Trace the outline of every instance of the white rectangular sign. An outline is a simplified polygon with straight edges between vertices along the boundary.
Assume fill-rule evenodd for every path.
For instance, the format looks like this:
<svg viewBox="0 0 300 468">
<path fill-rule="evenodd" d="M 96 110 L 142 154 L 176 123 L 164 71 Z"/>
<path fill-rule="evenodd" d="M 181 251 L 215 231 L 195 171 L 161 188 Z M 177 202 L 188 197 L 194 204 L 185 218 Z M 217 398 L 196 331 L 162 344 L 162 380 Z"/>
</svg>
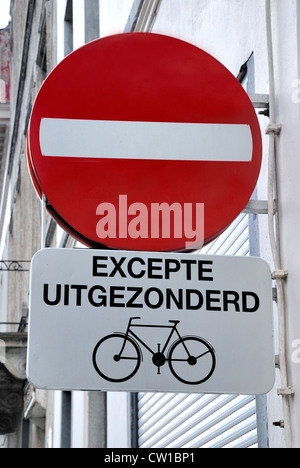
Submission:
<svg viewBox="0 0 300 468">
<path fill-rule="evenodd" d="M 40 137 L 41 148 L 43 156 L 92 158 L 149 159 L 207 161 L 239 161 L 244 162 L 251 161 L 253 149 L 251 129 L 249 125 L 237 124 L 213 124 L 162 122 L 141 122 L 62 119 L 45 118 L 41 120 Z"/>
<path fill-rule="evenodd" d="M 44 249 L 35 255 L 32 262 L 28 364 L 28 380 L 38 388 L 70 390 L 97 390 L 248 394 L 264 394 L 272 388 L 274 380 L 274 362 L 272 320 L 271 274 L 268 266 L 263 260 L 256 258 L 208 256 L 168 253 L 151 253 L 92 250 Z"/>
</svg>

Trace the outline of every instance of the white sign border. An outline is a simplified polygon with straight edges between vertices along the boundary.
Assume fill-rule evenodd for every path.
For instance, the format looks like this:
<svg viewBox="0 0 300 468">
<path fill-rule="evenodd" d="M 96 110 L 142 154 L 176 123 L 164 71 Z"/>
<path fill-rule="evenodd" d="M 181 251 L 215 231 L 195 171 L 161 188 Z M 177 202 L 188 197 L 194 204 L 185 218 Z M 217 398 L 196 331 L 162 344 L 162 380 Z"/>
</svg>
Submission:
<svg viewBox="0 0 300 468">
<path fill-rule="evenodd" d="M 258 258 L 248 257 L 231 257 L 205 256 L 186 254 L 173 254 L 109 251 L 58 249 L 46 249 L 37 253 L 32 261 L 28 366 L 28 378 L 35 387 L 60 390 L 146 391 L 197 393 L 240 394 L 265 394 L 273 387 L 275 371 L 273 341 L 273 325 L 271 279 L 270 269 L 266 262 Z M 42 285 L 50 280 L 64 284 L 78 284 L 78 278 L 87 278 L 84 257 L 91 258 L 96 256 L 103 257 L 126 258 L 124 265 L 129 259 L 136 258 L 203 260 L 214 263 L 215 269 L 222 269 L 224 289 L 232 291 L 232 285 L 240 278 L 246 291 L 250 291 L 256 283 L 263 310 L 259 313 L 212 310 L 219 307 L 219 295 L 212 293 L 210 307 L 212 309 L 203 322 L 203 335 L 193 324 L 193 317 L 198 317 L 201 313 L 190 310 L 188 323 L 183 323 L 184 312 L 175 313 L 171 309 L 165 317 L 160 309 L 150 309 L 152 319 L 149 319 L 149 307 L 146 311 L 139 308 L 127 311 L 125 307 L 116 307 L 116 311 L 101 310 L 103 331 L 97 331 L 99 319 L 99 308 L 91 308 L 88 313 L 94 322 L 87 325 L 83 308 L 46 306 L 47 313 L 42 311 Z M 169 371 L 167 380 L 161 379 L 151 361 L 152 356 L 143 349 L 144 359 L 137 374 L 130 380 L 120 383 L 108 382 L 98 375 L 92 365 L 92 354 L 96 345 L 103 337 L 117 332 L 125 333 L 129 317 L 140 316 L 145 323 L 167 325 L 170 319 L 180 320 L 184 335 L 197 335 L 211 343 L 216 352 L 217 370 L 207 381 L 200 385 L 188 385 L 175 380 Z M 213 274 L 208 266 L 203 275 L 206 285 L 206 290 L 217 291 L 221 284 L 219 280 L 207 280 Z M 214 328 L 218 328 L 219 340 L 232 339 L 232 347 L 227 342 L 228 358 L 224 357 L 217 342 Z M 103 284 L 120 288 L 120 275 L 110 278 L 107 270 L 107 277 L 100 277 Z M 148 284 L 148 280 L 130 278 L 126 284 L 137 284 L 141 287 Z M 175 271 L 171 282 L 174 288 L 183 287 L 182 275 L 175 280 Z M 238 318 L 239 328 L 228 326 L 228 317 L 233 315 Z M 115 305 L 122 304 L 122 290 L 115 289 Z M 156 277 L 148 286 L 155 284 L 157 288 L 163 288 L 163 281 Z M 152 263 L 158 268 L 151 271 L 154 276 L 159 276 L 159 261 Z M 106 269 L 99 263 L 98 272 L 106 273 Z M 162 374 L 167 372 L 167 362 L 161 369 Z M 236 348 L 236 343 L 244 347 L 243 352 Z M 91 276 L 94 284 L 99 284 L 96 277 Z M 89 348 L 86 357 L 82 350 Z M 234 279 L 230 279 L 234 273 L 233 267 L 236 271 Z M 44 320 L 51 311 L 50 319 Z M 249 343 L 254 346 L 247 351 Z M 252 339 L 247 338 L 249 333 L 253 335 Z M 244 277 L 251 271 L 251 277 Z M 186 265 L 185 276 L 189 272 Z M 64 269 L 70 277 L 66 278 Z M 78 264 L 81 269 L 78 273 Z M 67 310 L 72 313 L 63 313 Z M 88 371 L 82 368 L 89 367 Z M 105 326 L 103 321 L 105 315 Z"/>
</svg>

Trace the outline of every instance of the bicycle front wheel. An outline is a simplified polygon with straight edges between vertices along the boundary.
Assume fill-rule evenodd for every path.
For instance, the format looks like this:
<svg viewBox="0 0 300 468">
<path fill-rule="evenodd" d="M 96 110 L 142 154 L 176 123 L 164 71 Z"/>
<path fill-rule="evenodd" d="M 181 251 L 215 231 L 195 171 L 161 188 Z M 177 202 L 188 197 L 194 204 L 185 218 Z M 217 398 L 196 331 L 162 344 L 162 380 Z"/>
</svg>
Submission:
<svg viewBox="0 0 300 468">
<path fill-rule="evenodd" d="M 169 354 L 169 366 L 172 373 L 180 382 L 193 385 L 198 385 L 208 380 L 212 375 L 216 366 L 216 361 L 215 352 L 212 346 L 208 342 L 201 338 L 197 337 L 185 337 L 175 342 L 171 348 Z"/>
<path fill-rule="evenodd" d="M 101 377 L 110 382 L 123 382 L 132 378 L 139 369 L 141 361 L 141 353 L 138 346 L 134 340 L 127 336 L 116 333 L 117 334 L 108 335 L 98 342 L 93 352 L 93 364 L 96 371 Z"/>
</svg>

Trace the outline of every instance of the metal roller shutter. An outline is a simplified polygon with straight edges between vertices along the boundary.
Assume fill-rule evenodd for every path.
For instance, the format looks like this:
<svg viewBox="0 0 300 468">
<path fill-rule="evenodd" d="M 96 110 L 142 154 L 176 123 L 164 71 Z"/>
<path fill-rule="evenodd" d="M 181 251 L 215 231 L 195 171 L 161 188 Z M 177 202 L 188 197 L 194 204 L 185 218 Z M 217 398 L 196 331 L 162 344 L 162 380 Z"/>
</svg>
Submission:
<svg viewBox="0 0 300 468">
<path fill-rule="evenodd" d="M 138 393 L 138 435 L 139 447 L 144 448 L 257 448 L 256 398 L 252 396 L 182 394 Z M 247 214 L 241 214 L 223 234 L 213 242 L 201 250 L 202 254 L 221 255 L 233 255 L 248 256 L 250 251 L 249 240 L 249 218 Z"/>
</svg>

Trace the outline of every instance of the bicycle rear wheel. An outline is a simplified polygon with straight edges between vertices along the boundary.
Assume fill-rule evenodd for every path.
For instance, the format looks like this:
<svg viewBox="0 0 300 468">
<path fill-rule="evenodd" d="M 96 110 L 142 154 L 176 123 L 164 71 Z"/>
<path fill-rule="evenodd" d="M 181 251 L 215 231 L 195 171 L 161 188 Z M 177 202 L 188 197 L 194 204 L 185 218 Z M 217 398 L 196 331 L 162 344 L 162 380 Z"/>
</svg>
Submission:
<svg viewBox="0 0 300 468">
<path fill-rule="evenodd" d="M 212 375 L 216 366 L 216 361 L 215 352 L 212 346 L 204 339 L 197 337 L 185 337 L 175 342 L 171 348 L 169 354 L 169 366 L 172 373 L 180 382 L 192 385 L 198 385 L 208 380 Z"/>
<path fill-rule="evenodd" d="M 93 364 L 96 371 L 101 377 L 110 382 L 123 382 L 129 380 L 135 375 L 139 368 L 141 363 L 141 354 L 138 346 L 134 340 L 127 336 L 117 333 L 106 336 L 98 342 L 93 351 Z"/>
</svg>

